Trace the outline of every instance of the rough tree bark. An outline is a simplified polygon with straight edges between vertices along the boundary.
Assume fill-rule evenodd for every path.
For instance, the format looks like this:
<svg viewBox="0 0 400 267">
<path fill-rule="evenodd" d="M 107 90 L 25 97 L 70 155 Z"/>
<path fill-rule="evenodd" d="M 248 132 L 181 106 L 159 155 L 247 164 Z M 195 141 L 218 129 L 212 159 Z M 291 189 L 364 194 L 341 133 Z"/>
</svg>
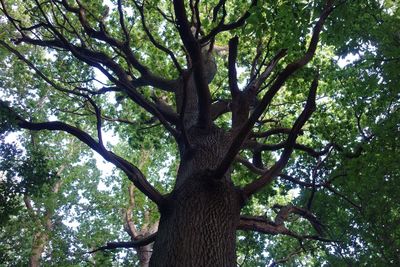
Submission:
<svg viewBox="0 0 400 267">
<path fill-rule="evenodd" d="M 235 188 L 228 175 L 222 179 L 216 179 L 209 170 L 213 169 L 220 162 L 225 150 L 223 145 L 228 143 L 225 136 L 216 130 L 206 135 L 202 135 L 200 130 L 196 129 L 188 133 L 191 142 L 197 149 L 184 157 L 179 168 L 176 187 L 168 197 L 165 205 L 160 208 L 161 218 L 150 266 L 236 266 L 236 260 L 236 229 L 239 222 L 240 210 L 243 202 L 239 191 Z"/>
<path fill-rule="evenodd" d="M 236 231 L 240 216 L 240 212 L 243 202 L 240 192 L 232 183 L 229 170 L 221 180 L 211 171 L 218 167 L 227 152 L 232 139 L 232 133 L 228 133 L 214 125 L 199 125 L 202 115 L 201 103 L 199 87 L 208 85 L 212 80 L 217 70 L 214 59 L 207 46 L 200 49 L 200 62 L 191 62 L 192 70 L 183 75 L 183 79 L 177 91 L 177 110 L 181 115 L 182 127 L 183 134 L 178 143 L 180 150 L 181 160 L 174 189 L 160 208 L 161 217 L 153 254 L 150 261 L 150 266 L 236 266 Z M 201 79 L 206 85 L 200 84 L 196 78 L 196 68 L 200 68 Z"/>
</svg>

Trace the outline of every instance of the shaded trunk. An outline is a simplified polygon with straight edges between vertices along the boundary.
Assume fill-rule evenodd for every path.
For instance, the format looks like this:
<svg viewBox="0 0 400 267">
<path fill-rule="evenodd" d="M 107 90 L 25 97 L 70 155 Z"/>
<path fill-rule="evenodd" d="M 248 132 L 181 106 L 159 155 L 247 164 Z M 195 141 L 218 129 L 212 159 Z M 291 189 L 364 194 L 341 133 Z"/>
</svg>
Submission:
<svg viewBox="0 0 400 267">
<path fill-rule="evenodd" d="M 46 245 L 48 241 L 48 235 L 45 233 L 40 232 L 35 234 L 32 246 L 31 253 L 29 260 L 29 267 L 36 267 L 40 266 L 41 256 L 44 251 Z"/>
<path fill-rule="evenodd" d="M 240 210 L 243 202 L 240 194 L 231 181 L 230 171 L 222 178 L 218 179 L 210 172 L 219 165 L 226 153 L 232 140 L 231 134 L 213 125 L 209 127 L 199 123 L 200 112 L 199 93 L 196 82 L 192 72 L 188 71 L 176 93 L 177 112 L 181 114 L 181 126 L 183 131 L 182 140 L 178 140 L 181 160 L 174 189 L 168 197 L 166 204 L 160 208 L 161 216 L 157 236 L 153 249 L 153 254 L 150 261 L 150 266 L 159 267 L 165 266 L 178 267 L 236 266 L 236 229 L 239 222 Z M 217 70 L 215 60 L 207 47 L 203 47 L 202 53 L 203 59 L 203 76 L 207 83 L 211 82 Z M 202 125 L 203 128 L 196 126 Z"/>
<path fill-rule="evenodd" d="M 149 265 L 150 259 L 152 255 L 153 245 L 153 243 L 148 244 L 148 245 L 140 247 L 137 249 L 136 249 L 139 260 L 139 266 L 142 267 L 148 267 Z"/>
<path fill-rule="evenodd" d="M 142 267 L 148 267 L 150 262 L 150 259 L 152 255 L 153 247 L 153 243 L 150 243 L 150 244 L 136 248 L 137 255 L 139 260 L 139 266 Z M 145 224 L 143 225 L 141 230 L 136 238 L 136 240 L 138 240 L 146 238 L 151 235 L 157 232 L 158 226 L 158 222 L 155 223 L 151 225 L 149 225 L 149 215 L 148 217 L 149 212 L 146 212 L 148 216 L 144 215 Z"/>
<path fill-rule="evenodd" d="M 150 266 L 236 266 L 236 230 L 239 219 L 240 207 L 239 195 L 233 186 L 220 182 L 200 181 L 195 178 L 193 180 L 189 180 L 176 191 L 171 197 L 169 205 L 162 211 L 158 233 Z"/>
<path fill-rule="evenodd" d="M 217 266 L 221 267 L 228 266 L 236 266 L 236 230 L 239 220 L 240 210 L 242 202 L 239 193 L 231 181 L 229 174 L 219 180 L 212 176 L 209 170 L 215 168 L 222 158 L 230 141 L 228 136 L 218 129 L 214 128 L 211 132 L 203 132 L 198 129 L 193 129 L 187 133 L 193 150 L 185 152 L 181 162 L 175 187 L 168 199 L 168 203 L 160 210 L 161 214 L 160 223 L 152 257 L 150 261 L 150 266 L 172 266 L 176 267 L 183 266 Z"/>
<path fill-rule="evenodd" d="M 34 235 L 31 248 L 31 252 L 29 260 L 29 267 L 36 267 L 40 266 L 41 258 L 46 246 L 49 241 L 49 232 L 53 229 L 52 217 L 54 212 L 54 208 L 47 208 L 43 217 L 44 221 L 43 225 L 38 215 L 32 206 L 30 197 L 28 195 L 24 195 L 24 201 L 25 205 L 30 215 L 32 220 L 36 221 L 39 227 L 43 226 L 37 230 Z M 53 184 L 52 192 L 56 194 L 58 193 L 62 184 L 61 178 Z M 56 176 L 59 176 L 64 169 L 66 165 L 62 165 L 58 171 Z"/>
</svg>

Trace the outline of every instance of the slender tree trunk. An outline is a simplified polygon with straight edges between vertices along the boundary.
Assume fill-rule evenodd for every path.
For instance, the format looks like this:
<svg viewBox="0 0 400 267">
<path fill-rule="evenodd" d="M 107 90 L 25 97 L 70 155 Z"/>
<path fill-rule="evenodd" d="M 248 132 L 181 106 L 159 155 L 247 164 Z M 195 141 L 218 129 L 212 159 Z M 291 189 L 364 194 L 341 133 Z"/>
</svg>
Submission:
<svg viewBox="0 0 400 267">
<path fill-rule="evenodd" d="M 140 247 L 137 249 L 137 253 L 139 260 L 139 266 L 142 267 L 148 267 L 150 262 L 150 259 L 152 255 L 153 243 Z"/>
<path fill-rule="evenodd" d="M 49 232 L 53 229 L 52 217 L 55 210 L 47 208 L 44 215 L 44 224 L 40 230 L 39 228 L 34 235 L 31 248 L 31 252 L 29 260 L 29 267 L 36 267 L 40 266 L 41 258 L 46 246 L 49 241 Z M 31 204 L 31 200 L 29 196 L 25 195 L 24 198 L 25 205 L 28 210 L 32 219 L 38 222 L 38 225 L 41 225 L 41 221 L 38 214 L 36 213 Z M 56 194 L 58 193 L 62 184 L 61 178 L 55 182 L 51 191 Z M 66 165 L 62 165 L 56 175 L 59 176 L 64 169 Z"/>
<path fill-rule="evenodd" d="M 36 267 L 40 266 L 41 256 L 44 251 L 46 245 L 48 240 L 48 235 L 45 233 L 40 232 L 35 234 L 34 239 L 32 245 L 31 254 L 29 260 L 29 267 Z"/>
</svg>

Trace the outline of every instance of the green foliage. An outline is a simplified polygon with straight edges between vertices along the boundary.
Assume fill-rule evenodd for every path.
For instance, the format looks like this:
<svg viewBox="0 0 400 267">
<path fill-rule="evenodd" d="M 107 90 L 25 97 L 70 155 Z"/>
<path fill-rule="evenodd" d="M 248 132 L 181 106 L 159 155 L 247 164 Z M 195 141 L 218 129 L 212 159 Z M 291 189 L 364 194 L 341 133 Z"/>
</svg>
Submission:
<svg viewBox="0 0 400 267">
<path fill-rule="evenodd" d="M 272 206 L 291 204 L 309 208 L 325 225 L 325 237 L 334 242 L 323 242 L 245 232 L 237 233 L 238 266 L 400 266 L 400 242 L 400 155 L 400 71 L 400 5 L 395 1 L 353 0 L 339 5 L 326 22 L 314 60 L 288 81 L 274 99 L 263 117 L 268 123 L 255 125 L 253 132 L 260 132 L 279 127 L 290 128 L 303 108 L 316 68 L 320 73 L 316 111 L 296 141 L 318 151 L 323 150 L 329 142 L 336 144 L 327 157 L 314 158 L 303 151 L 295 151 L 284 172 L 308 184 L 329 182 L 330 188 L 301 186 L 279 178 L 251 199 L 243 209 L 243 214 L 255 214 L 273 220 L 277 215 Z M 31 252 L 33 236 L 43 231 L 49 235 L 48 245 L 43 254 L 43 265 L 48 266 L 127 266 L 138 260 L 133 252 L 100 252 L 90 255 L 85 253 L 110 241 L 130 239 L 124 228 L 124 214 L 129 204 L 128 189 L 130 182 L 124 174 L 112 169 L 106 176 L 100 172 L 91 152 L 61 133 L 19 133 L 18 142 L 7 142 L 7 136 L 17 131 L 15 114 L 7 107 L 12 106 L 18 114 L 32 122 L 61 120 L 97 138 L 96 119 L 93 106 L 82 96 L 55 89 L 0 45 L 0 133 L 0 261 L 6 266 L 25 265 Z M 310 41 L 310 32 L 325 1 L 275 1 L 260 1 L 250 10 L 250 15 L 243 27 L 216 35 L 214 45 L 225 49 L 230 38 L 237 35 L 240 39 L 237 64 L 239 85 L 242 89 L 249 81 L 252 65 L 262 68 L 279 49 L 286 48 L 289 52 L 266 83 L 270 83 L 284 66 L 304 53 Z M 102 119 L 104 132 L 116 136 L 105 147 L 140 167 L 150 182 L 163 194 L 172 190 L 179 162 L 178 148 L 170 134 L 147 112 L 119 92 L 93 96 L 93 100 L 107 116 Z M 76 92 L 78 88 L 94 90 L 111 84 L 90 66 L 64 50 L 11 44 L 20 35 L 1 13 L 0 22 L 0 39 L 15 47 L 55 84 Z M 129 42 L 135 56 L 155 74 L 174 79 L 179 73 L 169 56 L 154 46 L 143 28 L 140 13 L 132 1 L 122 1 L 124 6 L 124 21 L 130 33 Z M 175 24 L 165 18 L 174 19 L 171 1 L 147 0 L 143 11 L 146 26 L 156 41 L 170 49 L 183 67 L 187 59 Z M 82 32 L 74 33 L 81 26 L 78 17 L 51 7 L 50 2 L 43 2 L 43 12 L 50 17 L 62 20 L 65 26 L 60 33 L 73 45 L 92 48 L 109 56 L 134 78 L 139 74 L 114 47 L 98 40 L 91 39 Z M 110 8 L 99 1 L 81 1 L 87 10 L 88 23 L 98 31 L 105 22 L 109 35 L 120 40 L 126 40 L 115 1 L 111 1 L 114 7 Z M 215 101 L 229 99 L 227 57 L 222 53 L 215 56 L 219 70 L 209 88 Z M 33 1 L 4 1 L 15 8 L 9 10 L 25 26 L 38 24 L 44 17 Z M 156 205 L 135 189 L 135 208 L 132 215 L 141 229 L 146 211 L 150 211 L 150 222 L 156 222 L 159 218 Z M 200 1 L 200 17 L 204 34 L 210 32 L 222 17 L 222 11 L 213 22 L 212 11 L 219 1 Z M 226 23 L 233 22 L 247 10 L 250 1 L 226 1 Z M 235 162 L 232 176 L 235 185 L 242 186 L 259 177 Z M 285 226 L 297 233 L 316 234 L 310 223 L 297 216 L 292 216 Z M 137 89 L 147 101 L 154 96 L 176 105 L 173 94 L 146 86 Z M 264 151 L 261 156 L 266 167 L 270 167 L 279 156 L 278 152 Z M 287 134 L 277 134 L 262 140 L 267 144 L 278 144 L 286 140 Z M 231 123 L 229 114 L 223 114 L 215 123 L 223 129 L 228 129 Z M 23 200 L 27 195 L 31 200 L 36 214 L 33 218 Z M 53 213 L 51 229 L 45 229 L 45 215 Z M 251 161 L 251 153 L 244 151 L 239 156 Z M 58 192 L 52 191 L 58 180 L 63 182 Z M 265 58 L 254 59 L 261 49 Z M 43 39 L 52 37 L 44 30 Z M 315 166 L 320 163 L 321 167 L 315 172 Z M 75 7 L 78 3 L 66 1 Z"/>
</svg>

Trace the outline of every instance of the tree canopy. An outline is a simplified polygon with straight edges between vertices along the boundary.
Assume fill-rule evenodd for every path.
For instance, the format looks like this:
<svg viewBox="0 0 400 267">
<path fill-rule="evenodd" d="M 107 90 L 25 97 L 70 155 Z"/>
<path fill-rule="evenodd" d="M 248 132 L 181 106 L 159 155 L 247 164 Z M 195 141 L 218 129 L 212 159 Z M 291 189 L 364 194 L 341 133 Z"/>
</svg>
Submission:
<svg viewBox="0 0 400 267">
<path fill-rule="evenodd" d="M 0 220 L 0 261 L 3 265 L 97 266 L 264 266 L 400 266 L 400 260 L 400 72 L 400 4 L 390 0 L 241 1 L 233 0 L 188 1 L 138 0 L 127 1 L 61 0 L 0 0 Z"/>
</svg>

